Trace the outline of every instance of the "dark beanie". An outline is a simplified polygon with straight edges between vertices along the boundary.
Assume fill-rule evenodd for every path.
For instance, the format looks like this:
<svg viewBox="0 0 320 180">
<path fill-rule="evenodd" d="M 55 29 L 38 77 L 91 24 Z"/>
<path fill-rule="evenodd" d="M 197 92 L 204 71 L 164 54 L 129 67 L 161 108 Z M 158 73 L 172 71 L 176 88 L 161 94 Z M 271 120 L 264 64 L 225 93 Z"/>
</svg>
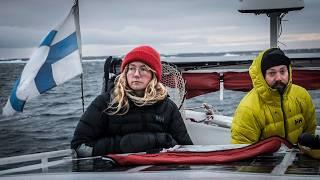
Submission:
<svg viewBox="0 0 320 180">
<path fill-rule="evenodd" d="M 278 48 L 272 48 L 268 50 L 267 50 L 264 54 L 262 58 L 261 65 L 261 69 L 263 76 L 265 76 L 266 70 L 272 67 L 280 65 L 286 65 L 289 71 L 290 60 L 284 53 L 283 51 Z"/>
<path fill-rule="evenodd" d="M 153 48 L 150 46 L 143 45 L 135 48 L 128 53 L 124 58 L 121 65 L 121 72 L 123 71 L 126 65 L 134 61 L 140 61 L 146 64 L 156 72 L 156 76 L 159 82 L 160 80 L 161 82 L 162 72 L 162 67 L 160 58 L 160 54 Z"/>
</svg>

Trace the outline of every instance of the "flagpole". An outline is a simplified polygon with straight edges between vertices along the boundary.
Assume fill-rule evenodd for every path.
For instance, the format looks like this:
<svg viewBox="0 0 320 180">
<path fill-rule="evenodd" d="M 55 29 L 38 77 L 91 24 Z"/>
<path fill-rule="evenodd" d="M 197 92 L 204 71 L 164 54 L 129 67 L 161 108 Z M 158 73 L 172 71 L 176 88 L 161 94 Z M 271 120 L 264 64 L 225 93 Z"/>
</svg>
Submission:
<svg viewBox="0 0 320 180">
<path fill-rule="evenodd" d="M 77 33 L 77 40 L 79 49 L 80 59 L 82 63 L 82 55 L 81 38 L 80 28 L 79 15 L 79 4 L 78 0 L 74 0 L 75 12 L 76 15 L 75 22 Z M 84 96 L 83 79 L 83 72 L 80 76 L 81 84 L 81 92 L 82 106 L 82 110 L 84 114 Z"/>
</svg>

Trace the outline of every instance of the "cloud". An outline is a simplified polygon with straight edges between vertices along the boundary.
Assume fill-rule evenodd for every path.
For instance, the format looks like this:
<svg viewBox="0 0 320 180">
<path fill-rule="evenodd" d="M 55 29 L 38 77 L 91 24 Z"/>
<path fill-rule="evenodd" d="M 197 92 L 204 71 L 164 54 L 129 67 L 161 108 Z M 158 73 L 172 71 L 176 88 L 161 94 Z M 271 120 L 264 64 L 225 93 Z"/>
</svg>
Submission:
<svg viewBox="0 0 320 180">
<path fill-rule="evenodd" d="M 208 38 L 208 44 L 214 45 L 237 46 L 253 44 L 259 44 L 263 43 L 268 42 L 269 38 L 269 36 L 265 35 L 254 35 L 240 36 L 240 37 L 236 35 L 227 35 L 223 36 L 212 36 Z"/>
<path fill-rule="evenodd" d="M 283 35 L 283 38 L 280 38 L 284 40 L 282 41 L 289 42 L 294 42 L 311 41 L 320 41 L 320 33 L 301 33 L 297 34 L 293 34 Z"/>
<path fill-rule="evenodd" d="M 165 53 L 171 53 L 205 51 L 213 50 L 218 51 L 249 49 L 269 47 L 269 18 L 265 15 L 242 14 L 237 11 L 239 0 L 226 1 L 222 0 L 200 0 L 196 1 L 174 0 L 107 0 L 80 0 L 80 23 L 82 39 L 83 56 L 107 53 L 121 54 L 139 44 L 151 44 Z M 73 0 L 30 0 L 26 1 L 10 0 L 1 0 L 0 16 L 5 18 L 0 18 L 0 49 L 17 48 L 17 55 L 24 48 L 29 49 L 38 46 L 42 38 L 66 16 L 73 4 Z M 287 48 L 310 46 L 318 47 L 320 23 L 317 23 L 320 16 L 318 12 L 320 1 L 316 0 L 305 0 L 305 8 L 301 11 L 288 12 L 282 23 L 282 31 L 281 41 L 288 44 Z M 0 55 L 4 56 L 6 51 L 2 50 Z"/>
<path fill-rule="evenodd" d="M 44 33 L 35 29 L 27 27 L 11 26 L 1 26 L 0 29 L 0 40 L 1 38 L 0 48 L 14 48 L 31 47 L 36 46 L 40 43 L 41 37 L 39 34 L 43 34 L 44 37 Z"/>
</svg>

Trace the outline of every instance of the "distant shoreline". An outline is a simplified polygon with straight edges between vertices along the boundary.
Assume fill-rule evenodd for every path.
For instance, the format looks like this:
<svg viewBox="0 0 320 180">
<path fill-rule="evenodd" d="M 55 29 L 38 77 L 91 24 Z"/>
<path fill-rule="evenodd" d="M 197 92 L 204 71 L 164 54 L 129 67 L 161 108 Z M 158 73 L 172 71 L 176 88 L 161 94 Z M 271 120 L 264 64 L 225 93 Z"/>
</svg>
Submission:
<svg viewBox="0 0 320 180">
<path fill-rule="evenodd" d="M 256 50 L 252 51 L 236 51 L 216 52 L 201 52 L 187 53 L 167 54 L 162 54 L 160 55 L 167 58 L 174 57 L 201 57 L 220 56 L 241 56 L 252 55 L 256 55 L 262 50 Z M 285 53 L 290 54 L 312 53 L 320 53 L 320 48 L 313 48 L 309 49 L 294 49 L 284 50 Z M 103 55 L 105 56 L 87 56 L 81 58 L 84 60 L 88 60 L 105 59 L 109 57 L 108 55 Z M 30 59 L 28 58 L 0 58 L 0 61 L 27 61 Z M 123 56 L 111 55 L 110 56 L 118 57 L 122 57 Z"/>
</svg>

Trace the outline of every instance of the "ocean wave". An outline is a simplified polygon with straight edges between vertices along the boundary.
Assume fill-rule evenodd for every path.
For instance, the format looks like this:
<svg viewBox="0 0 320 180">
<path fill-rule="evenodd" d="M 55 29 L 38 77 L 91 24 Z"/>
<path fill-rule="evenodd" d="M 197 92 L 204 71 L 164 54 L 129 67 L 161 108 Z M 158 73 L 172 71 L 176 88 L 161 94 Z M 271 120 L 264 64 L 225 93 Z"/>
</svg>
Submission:
<svg viewBox="0 0 320 180">
<path fill-rule="evenodd" d="M 10 117 L 0 116 L 0 137 L 2 144 L 0 147 L 0 157 L 12 156 L 40 152 L 65 149 L 70 147 L 70 142 L 72 138 L 74 130 L 82 114 L 82 106 L 80 80 L 76 78 L 43 94 L 38 97 L 27 102 L 25 106 L 24 112 Z M 236 107 L 246 92 L 224 90 L 224 100 L 220 102 L 220 93 L 219 91 L 196 97 L 185 101 L 185 107 L 199 107 L 205 102 L 215 107 L 222 115 L 232 116 Z M 89 106 L 93 99 L 101 93 L 103 70 L 103 62 L 98 61 L 94 63 L 87 63 L 83 64 L 84 72 L 84 91 L 85 109 Z M 13 84 L 20 75 L 23 68 L 23 64 L 15 63 L 17 64 L 0 64 L 0 75 L 1 79 L 0 83 L 0 97 L 1 103 L 5 103 L 11 92 Z M 314 101 L 318 118 L 320 117 L 320 90 L 312 90 L 310 93 Z M 202 59 L 208 61 L 208 57 Z M 189 59 L 194 61 L 194 58 Z"/>
</svg>

